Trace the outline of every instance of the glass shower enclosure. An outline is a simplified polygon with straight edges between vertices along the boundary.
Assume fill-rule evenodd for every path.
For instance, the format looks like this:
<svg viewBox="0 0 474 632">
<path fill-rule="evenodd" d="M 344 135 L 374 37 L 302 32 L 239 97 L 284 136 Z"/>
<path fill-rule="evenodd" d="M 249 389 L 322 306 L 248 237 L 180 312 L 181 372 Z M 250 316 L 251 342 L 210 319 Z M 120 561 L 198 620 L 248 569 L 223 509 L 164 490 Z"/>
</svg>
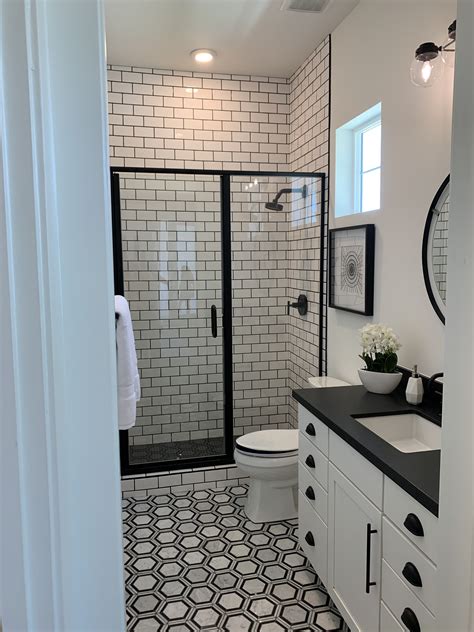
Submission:
<svg viewBox="0 0 474 632">
<path fill-rule="evenodd" d="M 288 258 L 288 231 L 318 217 L 324 239 L 325 175 L 317 173 L 284 173 L 113 167 L 111 173 L 115 294 L 125 295 L 130 305 L 137 350 L 142 398 L 137 407 L 137 423 L 132 429 L 120 432 L 122 474 L 127 474 L 233 463 L 234 436 L 265 427 L 285 427 L 288 391 L 285 376 Z"/>
</svg>

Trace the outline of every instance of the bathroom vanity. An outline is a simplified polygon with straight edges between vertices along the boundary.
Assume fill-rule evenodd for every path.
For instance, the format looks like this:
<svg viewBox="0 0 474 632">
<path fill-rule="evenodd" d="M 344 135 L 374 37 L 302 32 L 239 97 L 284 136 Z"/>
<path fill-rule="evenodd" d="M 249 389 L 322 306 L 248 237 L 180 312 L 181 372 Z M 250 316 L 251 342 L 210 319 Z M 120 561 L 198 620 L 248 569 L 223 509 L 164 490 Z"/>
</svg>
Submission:
<svg viewBox="0 0 474 632">
<path fill-rule="evenodd" d="M 438 498 L 440 455 L 440 418 L 432 408 L 408 406 L 401 394 L 375 395 L 358 386 L 299 390 L 292 393 L 299 404 L 299 536 L 302 548 L 353 632 L 429 631 L 435 629 L 438 546 Z"/>
</svg>

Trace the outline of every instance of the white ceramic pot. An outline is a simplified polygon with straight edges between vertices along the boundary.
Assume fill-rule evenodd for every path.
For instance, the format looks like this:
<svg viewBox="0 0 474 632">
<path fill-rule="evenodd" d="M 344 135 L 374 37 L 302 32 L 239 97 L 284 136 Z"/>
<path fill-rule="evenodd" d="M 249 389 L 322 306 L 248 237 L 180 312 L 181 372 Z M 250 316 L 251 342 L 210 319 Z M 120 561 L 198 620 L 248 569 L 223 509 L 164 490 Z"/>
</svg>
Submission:
<svg viewBox="0 0 474 632">
<path fill-rule="evenodd" d="M 365 388 L 370 392 L 380 394 L 389 394 L 397 387 L 400 382 L 402 377 L 402 373 L 385 373 L 369 371 L 365 369 L 359 369 L 358 371 L 360 379 Z"/>
</svg>

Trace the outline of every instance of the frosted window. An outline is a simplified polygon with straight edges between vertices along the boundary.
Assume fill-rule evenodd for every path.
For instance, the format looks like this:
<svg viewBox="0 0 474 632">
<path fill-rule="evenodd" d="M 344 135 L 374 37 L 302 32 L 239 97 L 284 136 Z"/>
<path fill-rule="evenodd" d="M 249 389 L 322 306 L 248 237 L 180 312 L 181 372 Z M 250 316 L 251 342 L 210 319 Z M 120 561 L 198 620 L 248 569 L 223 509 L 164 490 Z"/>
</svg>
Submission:
<svg viewBox="0 0 474 632">
<path fill-rule="evenodd" d="M 364 212 L 376 210 L 380 209 L 381 173 L 381 122 L 379 121 L 365 129 L 361 130 L 360 137 L 360 211 Z"/>
<path fill-rule="evenodd" d="M 367 130 L 362 135 L 362 170 L 365 172 L 375 168 L 380 167 L 381 155 L 381 126 L 379 123 L 378 125 Z"/>
<path fill-rule="evenodd" d="M 372 211 L 380 208 L 380 168 L 362 174 L 362 191 L 361 208 L 362 212 Z"/>
</svg>

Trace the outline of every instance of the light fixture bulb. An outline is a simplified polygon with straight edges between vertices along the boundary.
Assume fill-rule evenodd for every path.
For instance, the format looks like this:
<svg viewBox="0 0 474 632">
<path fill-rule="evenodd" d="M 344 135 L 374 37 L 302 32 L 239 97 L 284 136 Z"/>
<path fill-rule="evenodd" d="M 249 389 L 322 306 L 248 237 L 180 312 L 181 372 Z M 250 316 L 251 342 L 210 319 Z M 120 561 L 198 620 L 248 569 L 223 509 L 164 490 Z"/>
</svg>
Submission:
<svg viewBox="0 0 474 632">
<path fill-rule="evenodd" d="M 412 82 L 417 86 L 424 87 L 429 87 L 442 75 L 444 64 L 438 47 L 432 41 L 421 45 L 417 48 L 414 59 L 411 65 L 410 73 Z"/>
<path fill-rule="evenodd" d="M 215 58 L 216 54 L 215 52 L 209 49 L 196 49 L 191 52 L 191 55 L 197 63 L 209 63 Z"/>
</svg>

